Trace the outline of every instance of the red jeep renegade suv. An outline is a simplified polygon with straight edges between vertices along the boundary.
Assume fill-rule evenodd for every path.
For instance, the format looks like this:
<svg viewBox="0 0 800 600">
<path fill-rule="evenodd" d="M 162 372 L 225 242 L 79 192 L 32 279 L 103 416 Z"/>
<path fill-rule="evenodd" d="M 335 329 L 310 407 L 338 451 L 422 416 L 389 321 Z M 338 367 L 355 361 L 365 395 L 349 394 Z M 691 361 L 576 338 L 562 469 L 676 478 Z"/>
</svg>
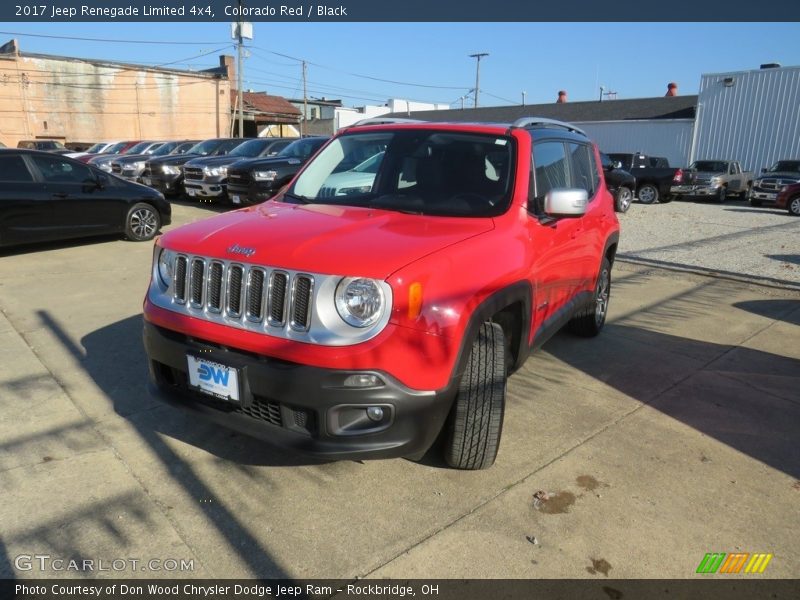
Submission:
<svg viewBox="0 0 800 600">
<path fill-rule="evenodd" d="M 522 365 L 529 353 L 567 323 L 578 335 L 595 336 L 604 324 L 609 300 L 610 273 L 617 246 L 619 227 L 595 146 L 581 130 L 562 122 L 526 117 L 511 125 L 365 121 L 340 132 L 318 152 L 285 190 L 267 203 L 186 225 L 159 237 L 155 247 L 151 282 L 144 305 L 144 338 L 154 390 L 159 396 L 243 432 L 307 453 L 342 459 L 422 456 L 442 434 L 447 463 L 461 469 L 480 469 L 493 465 L 501 438 L 507 376 Z"/>
</svg>

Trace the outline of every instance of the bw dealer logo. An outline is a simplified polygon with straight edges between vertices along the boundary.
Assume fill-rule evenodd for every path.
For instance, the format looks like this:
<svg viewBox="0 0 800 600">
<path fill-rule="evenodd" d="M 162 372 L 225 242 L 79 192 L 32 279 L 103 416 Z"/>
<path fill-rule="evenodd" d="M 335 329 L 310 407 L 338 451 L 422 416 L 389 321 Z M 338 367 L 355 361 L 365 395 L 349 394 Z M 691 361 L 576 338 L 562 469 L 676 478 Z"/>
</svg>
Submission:
<svg viewBox="0 0 800 600">
<path fill-rule="evenodd" d="M 219 369 L 207 364 L 200 364 L 197 368 L 197 374 L 199 378 L 204 381 L 212 381 L 216 384 L 220 384 L 224 386 L 228 385 L 230 371 L 226 369 Z"/>
</svg>

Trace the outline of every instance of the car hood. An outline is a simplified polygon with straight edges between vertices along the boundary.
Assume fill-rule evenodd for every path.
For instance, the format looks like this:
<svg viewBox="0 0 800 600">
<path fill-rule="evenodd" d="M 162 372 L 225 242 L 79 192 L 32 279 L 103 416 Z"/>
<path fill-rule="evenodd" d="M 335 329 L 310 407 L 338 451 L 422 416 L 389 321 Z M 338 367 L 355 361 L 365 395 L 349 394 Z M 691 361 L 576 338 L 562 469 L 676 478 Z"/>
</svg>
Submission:
<svg viewBox="0 0 800 600">
<path fill-rule="evenodd" d="M 157 157 L 151 158 L 148 162 L 152 165 L 182 165 L 194 158 L 198 158 L 199 155 L 193 154 L 181 154 L 183 155 Z"/>
<path fill-rule="evenodd" d="M 494 229 L 492 218 L 424 217 L 383 210 L 318 204 L 296 205 L 271 201 L 256 206 L 223 214 L 178 228 L 163 235 L 161 241 L 162 246 L 181 252 L 312 273 L 360 276 L 384 279 L 406 265 L 436 251 Z M 239 252 L 229 252 L 234 247 L 238 247 Z M 243 248 L 249 255 L 240 253 Z"/>
<path fill-rule="evenodd" d="M 196 157 L 191 160 L 191 166 L 200 167 L 200 168 L 208 166 L 223 166 L 231 164 L 240 160 L 251 160 L 242 158 L 244 157 L 225 155 L 218 156 Z"/>
<path fill-rule="evenodd" d="M 256 158 L 242 159 L 231 165 L 231 168 L 237 170 L 252 170 L 268 168 L 277 168 L 287 166 L 299 167 L 305 162 L 300 159 L 289 157 L 265 157 L 261 158 Z"/>
<path fill-rule="evenodd" d="M 151 156 L 146 154 L 138 154 L 134 155 L 120 155 L 111 162 L 116 162 L 122 164 L 126 164 L 141 161 L 146 161 Z"/>
<path fill-rule="evenodd" d="M 795 180 L 800 181 L 800 173 L 796 172 L 788 171 L 781 172 L 777 172 L 763 173 L 757 179 L 770 179 L 774 178 L 783 179 L 791 179 Z"/>
</svg>

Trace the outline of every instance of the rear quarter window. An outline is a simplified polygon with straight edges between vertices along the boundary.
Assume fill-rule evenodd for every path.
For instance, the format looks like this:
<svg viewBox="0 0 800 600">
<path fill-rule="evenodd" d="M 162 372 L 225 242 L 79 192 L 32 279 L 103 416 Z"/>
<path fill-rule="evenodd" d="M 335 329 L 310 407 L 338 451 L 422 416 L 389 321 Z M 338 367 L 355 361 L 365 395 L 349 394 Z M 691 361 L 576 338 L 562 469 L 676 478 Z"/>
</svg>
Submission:
<svg viewBox="0 0 800 600">
<path fill-rule="evenodd" d="M 5 155 L 0 157 L 0 181 L 7 182 L 33 182 L 33 178 L 25 162 L 21 156 L 17 155 Z"/>
</svg>

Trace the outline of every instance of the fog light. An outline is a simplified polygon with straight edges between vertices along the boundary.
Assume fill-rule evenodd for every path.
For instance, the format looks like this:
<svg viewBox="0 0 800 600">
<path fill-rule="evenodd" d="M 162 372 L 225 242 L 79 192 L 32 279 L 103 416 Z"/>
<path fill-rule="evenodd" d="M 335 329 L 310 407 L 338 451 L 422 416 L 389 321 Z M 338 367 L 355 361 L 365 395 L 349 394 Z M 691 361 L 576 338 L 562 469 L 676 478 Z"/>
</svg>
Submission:
<svg viewBox="0 0 800 600">
<path fill-rule="evenodd" d="M 380 407 L 374 406 L 376 407 L 367 407 L 367 415 L 369 419 L 375 422 L 379 422 L 383 419 L 384 413 L 383 409 Z"/>
<path fill-rule="evenodd" d="M 344 381 L 344 387 L 358 387 L 360 388 L 375 387 L 384 385 L 383 381 L 376 375 L 372 374 L 360 373 L 362 374 L 354 374 L 347 377 Z"/>
</svg>

